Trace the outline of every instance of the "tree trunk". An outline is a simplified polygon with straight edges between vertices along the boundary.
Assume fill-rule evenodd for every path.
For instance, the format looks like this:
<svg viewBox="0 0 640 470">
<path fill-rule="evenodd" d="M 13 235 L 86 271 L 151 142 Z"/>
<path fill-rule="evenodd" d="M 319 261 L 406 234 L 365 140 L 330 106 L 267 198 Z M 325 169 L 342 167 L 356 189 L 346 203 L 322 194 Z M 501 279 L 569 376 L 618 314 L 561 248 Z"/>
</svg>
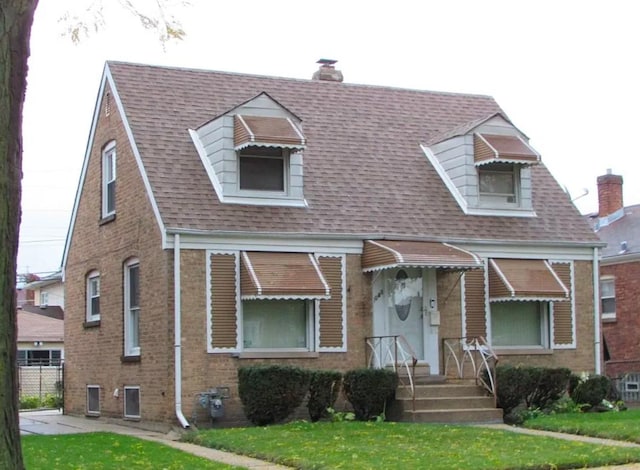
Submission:
<svg viewBox="0 0 640 470">
<path fill-rule="evenodd" d="M 29 43 L 34 13 L 39 0 L 0 0 L 0 244 L 0 332 L 0 468 L 20 470 L 24 468 L 22 457 L 19 427 L 16 351 L 17 330 L 16 319 L 16 264 L 21 211 L 20 207 L 22 168 L 22 114 L 26 87 L 27 61 L 29 54 Z"/>
</svg>

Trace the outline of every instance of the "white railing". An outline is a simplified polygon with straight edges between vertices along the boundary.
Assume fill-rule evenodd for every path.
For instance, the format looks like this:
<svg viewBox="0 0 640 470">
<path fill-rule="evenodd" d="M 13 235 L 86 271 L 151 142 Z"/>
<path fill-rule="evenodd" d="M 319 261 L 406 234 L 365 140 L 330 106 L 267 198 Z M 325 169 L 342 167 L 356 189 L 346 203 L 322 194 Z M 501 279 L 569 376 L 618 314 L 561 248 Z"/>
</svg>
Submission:
<svg viewBox="0 0 640 470">
<path fill-rule="evenodd" d="M 391 367 L 396 373 L 402 383 L 402 377 L 398 370 L 405 370 L 409 383 L 412 399 L 415 399 L 415 367 L 418 361 L 415 353 L 410 345 L 402 335 L 394 335 L 392 336 L 382 336 L 366 337 L 365 340 L 368 350 L 367 367 L 372 368 L 380 368 Z"/>
<path fill-rule="evenodd" d="M 444 375 L 447 377 L 453 372 L 449 369 L 455 365 L 455 371 L 452 373 L 459 378 L 474 378 L 476 383 L 484 388 L 497 400 L 496 375 L 495 369 L 498 361 L 498 357 L 484 337 L 466 337 L 464 338 L 452 338 L 443 340 L 444 362 Z M 464 369 L 467 364 L 471 367 L 470 374 Z"/>
</svg>

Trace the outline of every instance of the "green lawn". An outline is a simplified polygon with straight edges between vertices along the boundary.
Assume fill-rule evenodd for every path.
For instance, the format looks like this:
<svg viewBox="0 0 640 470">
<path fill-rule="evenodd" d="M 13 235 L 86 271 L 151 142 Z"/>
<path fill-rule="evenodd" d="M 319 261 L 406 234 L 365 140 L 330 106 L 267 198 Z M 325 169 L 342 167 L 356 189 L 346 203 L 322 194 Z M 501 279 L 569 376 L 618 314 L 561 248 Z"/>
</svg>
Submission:
<svg viewBox="0 0 640 470">
<path fill-rule="evenodd" d="M 164 445 L 127 436 L 108 433 L 88 433 L 50 436 L 40 435 L 27 435 L 21 437 L 25 467 L 30 470 L 50 470 L 67 469 L 80 470 L 125 469 L 129 470 L 140 469 L 153 470 L 162 469 L 166 470 L 219 469 L 231 469 L 235 467 L 201 458 Z"/>
<path fill-rule="evenodd" d="M 640 409 L 632 409 L 628 411 L 596 413 L 565 413 L 550 415 L 543 415 L 526 421 L 524 427 L 539 429 L 620 440 L 640 443 Z"/>
<path fill-rule="evenodd" d="M 579 468 L 636 462 L 640 462 L 640 449 L 602 446 L 477 427 L 398 423 L 364 423 L 360 422 L 320 423 L 296 422 L 278 426 L 208 430 L 189 434 L 185 440 L 202 445 L 236 452 L 303 469 L 335 469 L 339 468 L 358 469 L 399 469 L 418 468 L 441 469 L 556 469 Z"/>
</svg>

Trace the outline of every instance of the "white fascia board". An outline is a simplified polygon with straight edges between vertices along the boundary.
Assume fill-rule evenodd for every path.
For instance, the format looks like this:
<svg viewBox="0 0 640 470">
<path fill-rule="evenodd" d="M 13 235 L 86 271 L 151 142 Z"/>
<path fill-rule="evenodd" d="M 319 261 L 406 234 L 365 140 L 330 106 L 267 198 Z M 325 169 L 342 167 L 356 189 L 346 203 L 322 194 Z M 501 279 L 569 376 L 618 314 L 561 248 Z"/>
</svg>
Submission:
<svg viewBox="0 0 640 470">
<path fill-rule="evenodd" d="M 527 244 L 523 243 L 513 244 L 497 242 L 491 243 L 467 243 L 460 241 L 452 242 L 455 246 L 466 249 L 483 258 L 510 258 L 533 259 L 551 259 L 555 261 L 568 261 L 577 260 L 592 261 L 593 246 L 570 246 L 559 244 L 555 245 L 539 244 Z"/>
<path fill-rule="evenodd" d="M 221 184 L 208 158 L 207 152 L 201 142 L 197 131 L 191 129 L 187 129 L 190 135 L 199 156 L 212 184 L 220 202 L 225 202 L 224 200 L 222 188 Z"/>
<path fill-rule="evenodd" d="M 254 233 L 244 233 L 235 235 L 195 234 L 180 232 L 180 247 L 186 249 L 224 251 L 260 251 L 283 252 L 307 252 L 333 254 L 362 254 L 363 248 L 363 240 L 354 238 L 346 239 L 317 237 L 301 234 L 297 236 L 278 235 L 258 236 Z M 173 249 L 173 235 L 169 234 L 163 245 L 163 249 Z"/>
<path fill-rule="evenodd" d="M 114 81 L 107 64 L 105 64 L 93 114 L 92 122 L 85 152 L 84 159 L 78 184 L 71 217 L 64 248 L 62 261 L 63 281 L 65 276 L 65 269 L 70 247 L 71 237 L 73 233 L 82 190 L 84 186 L 89 161 L 94 142 L 96 130 L 105 89 L 108 84 L 119 113 L 128 136 L 130 145 L 133 152 L 159 227 L 162 235 L 164 246 L 166 236 L 163 223 L 145 171 L 129 124 L 120 98 L 116 89 Z"/>
<path fill-rule="evenodd" d="M 640 261 L 640 253 L 628 253 L 626 254 L 622 254 L 603 257 L 601 258 L 600 263 L 601 266 L 607 266 Z"/>
<path fill-rule="evenodd" d="M 87 143 L 85 150 L 85 154 L 78 183 L 68 230 L 63 251 L 62 264 L 63 283 L 65 279 L 65 270 L 72 234 L 75 227 L 75 222 L 79 205 L 81 193 L 85 182 L 88 164 L 95 135 L 99 114 L 101 108 L 102 100 L 107 81 L 107 65 L 105 64 L 101 81 L 95 103 L 91 126 Z"/>
</svg>

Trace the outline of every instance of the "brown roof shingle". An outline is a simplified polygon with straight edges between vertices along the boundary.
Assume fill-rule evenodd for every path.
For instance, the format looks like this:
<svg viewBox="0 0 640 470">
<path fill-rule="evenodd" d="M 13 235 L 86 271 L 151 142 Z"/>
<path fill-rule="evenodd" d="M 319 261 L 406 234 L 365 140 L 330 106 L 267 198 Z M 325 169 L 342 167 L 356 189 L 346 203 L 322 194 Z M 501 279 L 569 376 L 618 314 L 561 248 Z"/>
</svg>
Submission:
<svg viewBox="0 0 640 470">
<path fill-rule="evenodd" d="M 578 242 L 595 243 L 597 238 L 542 163 L 533 169 L 535 218 L 473 216 L 465 215 L 421 150 L 420 145 L 449 130 L 503 111 L 490 96 L 432 92 L 311 80 L 303 80 L 109 62 L 108 67 L 125 110 L 165 227 L 209 231 L 248 231 L 313 234 L 352 234 L 437 240 L 510 240 Z M 304 152 L 304 192 L 309 208 L 269 207 L 220 203 L 187 131 L 263 92 L 267 93 L 300 118 L 307 146 Z"/>
</svg>

